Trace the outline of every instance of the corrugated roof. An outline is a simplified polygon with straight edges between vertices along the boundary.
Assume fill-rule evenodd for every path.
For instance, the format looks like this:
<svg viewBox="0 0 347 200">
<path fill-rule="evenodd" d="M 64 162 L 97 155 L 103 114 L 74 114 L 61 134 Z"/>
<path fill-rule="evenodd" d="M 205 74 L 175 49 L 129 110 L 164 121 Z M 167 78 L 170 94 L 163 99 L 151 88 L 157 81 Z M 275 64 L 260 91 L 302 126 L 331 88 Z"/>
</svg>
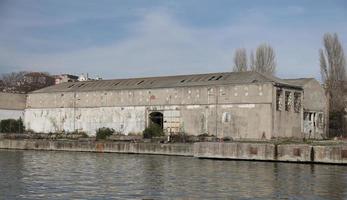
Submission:
<svg viewBox="0 0 347 200">
<path fill-rule="evenodd" d="M 98 80 L 77 82 L 69 82 L 51 86 L 38 90 L 31 92 L 34 93 L 65 92 L 87 91 L 110 90 L 133 89 L 141 89 L 164 88 L 180 87 L 195 86 L 218 85 L 231 84 L 245 84 L 261 82 L 272 82 L 280 85 L 284 85 L 297 88 L 301 88 L 300 86 L 293 84 L 288 83 L 283 80 L 270 75 L 266 75 L 256 72 L 225 72 L 223 73 L 195 74 L 191 75 L 164 76 L 160 77 L 129 78 L 127 79 L 102 80 Z"/>
<path fill-rule="evenodd" d="M 286 83 L 294 84 L 296 85 L 303 86 L 307 83 L 312 80 L 316 80 L 313 78 L 299 78 L 295 79 L 284 79 L 284 81 L 288 82 Z"/>
</svg>

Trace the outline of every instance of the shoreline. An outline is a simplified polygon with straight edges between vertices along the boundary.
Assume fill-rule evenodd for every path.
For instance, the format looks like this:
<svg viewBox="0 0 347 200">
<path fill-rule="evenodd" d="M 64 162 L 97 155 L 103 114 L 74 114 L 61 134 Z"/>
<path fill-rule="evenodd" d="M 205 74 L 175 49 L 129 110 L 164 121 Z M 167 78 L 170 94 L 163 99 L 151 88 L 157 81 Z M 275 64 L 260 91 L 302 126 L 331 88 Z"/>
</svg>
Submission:
<svg viewBox="0 0 347 200">
<path fill-rule="evenodd" d="M 65 151 L 76 152 L 114 153 L 133 154 L 167 155 L 174 156 L 183 156 L 206 159 L 236 160 L 251 161 L 283 162 L 313 164 L 330 164 L 347 165 L 347 144 L 339 143 L 341 144 L 299 144 L 295 143 L 289 144 L 283 144 L 248 142 L 207 142 L 185 143 L 173 143 L 163 144 L 159 143 L 137 142 L 96 141 L 72 140 L 57 140 L 35 139 L 0 139 L 0 149 L 21 150 Z"/>
</svg>

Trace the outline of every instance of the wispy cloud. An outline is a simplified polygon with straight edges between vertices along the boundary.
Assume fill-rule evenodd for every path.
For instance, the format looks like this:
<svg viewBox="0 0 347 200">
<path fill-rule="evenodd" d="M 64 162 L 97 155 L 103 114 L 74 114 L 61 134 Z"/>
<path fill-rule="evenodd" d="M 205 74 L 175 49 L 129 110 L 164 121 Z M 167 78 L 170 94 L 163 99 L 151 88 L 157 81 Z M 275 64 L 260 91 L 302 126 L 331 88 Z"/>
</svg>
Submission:
<svg viewBox="0 0 347 200">
<path fill-rule="evenodd" d="M 83 47 L 62 38 L 58 40 L 52 40 L 33 35 L 29 32 L 17 41 L 9 41 L 0 47 L 0 65 L 8 67 L 2 68 L 0 72 L 9 70 L 8 66 L 13 66 L 13 70 L 24 69 L 38 71 L 47 71 L 53 73 L 77 73 L 88 72 L 95 75 L 100 75 L 107 78 L 160 75 L 228 71 L 232 70 L 232 55 L 235 49 L 241 47 L 254 50 L 258 44 L 265 42 L 272 44 L 277 52 L 278 74 L 283 77 L 312 76 L 319 77 L 318 56 L 317 52 L 321 45 L 321 37 L 324 32 L 338 30 L 341 34 L 347 32 L 341 25 L 347 22 L 340 22 L 320 26 L 309 24 L 305 26 L 293 23 L 286 25 L 287 18 L 279 19 L 275 17 L 280 13 L 290 16 L 302 15 L 307 12 L 303 6 L 284 6 L 281 10 L 274 11 L 270 9 L 246 9 L 244 15 L 238 15 L 217 26 L 193 26 L 179 18 L 177 13 L 166 7 L 157 7 L 149 9 L 137 8 L 132 13 L 136 18 L 127 22 L 126 33 L 122 39 L 114 38 L 105 43 L 91 43 Z M 80 14 L 76 16 L 63 18 L 58 22 L 50 24 L 51 19 L 40 22 L 35 22 L 35 17 L 29 19 L 32 26 L 59 26 L 63 24 L 77 23 L 94 18 L 106 19 L 111 18 L 124 17 L 124 13 L 113 16 L 106 12 L 106 14 L 98 16 L 95 12 L 90 15 Z M 28 46 L 42 47 L 42 50 L 56 47 L 57 51 L 38 52 L 25 50 L 18 50 L 16 46 L 23 46 L 24 43 Z M 4 35 L 0 33 L 0 41 L 5 39 Z M 21 20 L 16 26 L 23 28 Z M 5 37 L 11 37 L 11 30 Z M 115 23 L 108 26 L 118 27 Z M 124 27 L 118 31 L 125 32 Z M 117 34 L 117 27 L 115 29 L 113 34 Z M 347 38 L 341 38 L 344 42 Z M 96 31 L 90 28 L 91 32 Z"/>
</svg>

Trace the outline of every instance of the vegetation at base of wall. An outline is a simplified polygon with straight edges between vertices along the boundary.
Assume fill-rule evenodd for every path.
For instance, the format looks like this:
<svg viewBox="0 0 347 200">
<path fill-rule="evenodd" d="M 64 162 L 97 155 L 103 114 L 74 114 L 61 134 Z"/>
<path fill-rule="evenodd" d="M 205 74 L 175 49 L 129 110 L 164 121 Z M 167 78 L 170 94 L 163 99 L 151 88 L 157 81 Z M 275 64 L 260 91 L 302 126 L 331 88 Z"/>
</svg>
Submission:
<svg viewBox="0 0 347 200">
<path fill-rule="evenodd" d="M 164 133 L 162 129 L 159 125 L 153 123 L 149 125 L 143 132 L 143 136 L 144 138 L 148 138 L 151 139 L 149 138 L 164 136 Z"/>
<path fill-rule="evenodd" d="M 173 143 L 177 142 L 184 143 L 189 142 L 191 141 L 191 137 L 188 135 L 184 133 L 177 133 L 179 134 L 174 134 L 170 135 L 170 142 L 174 142 Z M 198 141 L 197 139 L 196 141 Z"/>
<path fill-rule="evenodd" d="M 110 128 L 102 127 L 104 128 L 99 128 L 96 132 L 96 140 L 104 140 L 106 139 L 114 133 L 115 131 L 114 129 Z"/>
<path fill-rule="evenodd" d="M 78 137 L 79 138 L 88 138 L 89 137 L 87 133 L 82 131 L 77 131 L 77 130 L 73 132 L 67 132 L 66 135 L 69 136 L 69 135 Z"/>
<path fill-rule="evenodd" d="M 25 127 L 21 118 L 20 118 L 16 120 L 14 119 L 9 119 L 1 120 L 0 123 L 0 132 L 3 133 L 23 133 L 25 129 Z"/>
<path fill-rule="evenodd" d="M 208 133 L 204 133 L 197 136 L 200 137 L 216 137 L 213 135 L 209 135 Z"/>
</svg>

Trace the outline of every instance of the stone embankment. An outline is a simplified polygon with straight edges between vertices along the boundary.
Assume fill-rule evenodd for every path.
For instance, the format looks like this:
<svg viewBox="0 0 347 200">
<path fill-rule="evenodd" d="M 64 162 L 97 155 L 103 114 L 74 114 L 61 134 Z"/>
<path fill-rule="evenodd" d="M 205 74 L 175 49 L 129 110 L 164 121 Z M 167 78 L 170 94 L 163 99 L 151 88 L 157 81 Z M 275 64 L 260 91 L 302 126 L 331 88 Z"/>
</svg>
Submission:
<svg viewBox="0 0 347 200">
<path fill-rule="evenodd" d="M 0 149 L 38 150 L 65 151 L 98 152 L 121 153 L 144 154 L 176 155 L 181 156 L 190 156 L 200 158 L 225 159 L 244 160 L 273 161 L 293 162 L 312 163 L 347 164 L 347 144 L 343 143 L 335 143 L 329 144 L 325 143 L 301 144 L 276 144 L 268 142 L 208 142 L 186 143 L 162 144 L 157 143 L 131 142 L 98 141 L 68 140 L 53 140 L 31 139 L 18 140 L 10 139 L 0 139 Z"/>
</svg>

